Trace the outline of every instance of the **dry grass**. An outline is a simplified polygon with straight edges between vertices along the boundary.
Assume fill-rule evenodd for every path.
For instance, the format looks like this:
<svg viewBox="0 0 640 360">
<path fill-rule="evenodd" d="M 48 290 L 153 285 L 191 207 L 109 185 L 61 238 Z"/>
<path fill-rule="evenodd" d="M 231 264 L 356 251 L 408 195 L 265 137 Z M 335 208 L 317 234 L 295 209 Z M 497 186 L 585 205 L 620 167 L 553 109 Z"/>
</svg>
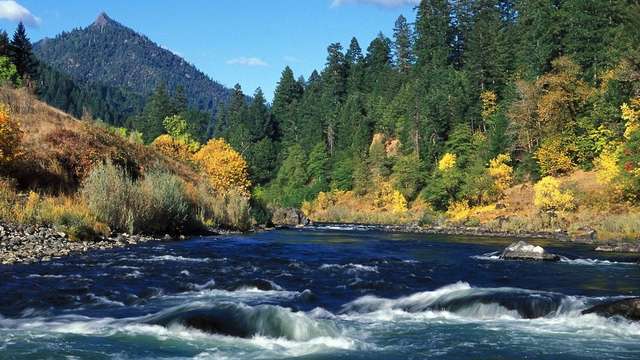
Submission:
<svg viewBox="0 0 640 360">
<path fill-rule="evenodd" d="M 19 187 L 23 189 L 36 189 L 50 193 L 73 193 L 95 165 L 109 160 L 121 166 L 134 176 L 143 174 L 147 169 L 162 168 L 177 175 L 186 181 L 194 184 L 200 182 L 200 176 L 190 165 L 167 157 L 155 150 L 119 136 L 100 123 L 79 120 L 38 100 L 24 88 L 14 89 L 7 87 L 0 87 L 0 102 L 9 104 L 11 114 L 19 120 L 24 131 L 23 147 L 24 155 L 6 172 L 16 179 Z"/>
</svg>

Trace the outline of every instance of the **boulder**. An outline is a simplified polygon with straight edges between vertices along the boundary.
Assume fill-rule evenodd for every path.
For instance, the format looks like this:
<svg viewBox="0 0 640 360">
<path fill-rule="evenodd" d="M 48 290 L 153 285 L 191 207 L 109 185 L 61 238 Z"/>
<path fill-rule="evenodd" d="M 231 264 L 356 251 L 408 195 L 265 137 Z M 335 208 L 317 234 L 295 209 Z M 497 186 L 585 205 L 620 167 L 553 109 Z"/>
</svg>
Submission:
<svg viewBox="0 0 640 360">
<path fill-rule="evenodd" d="M 309 225 L 310 221 L 300 210 L 293 208 L 280 208 L 273 211 L 272 222 L 275 226 L 286 227 L 293 227 Z"/>
<path fill-rule="evenodd" d="M 508 260 L 525 260 L 548 261 L 556 261 L 561 260 L 559 256 L 554 254 L 548 253 L 541 247 L 529 244 L 523 241 L 519 241 L 510 245 L 501 253 L 500 258 Z"/>
<path fill-rule="evenodd" d="M 597 231 L 591 227 L 585 226 L 586 227 L 581 227 L 577 229 L 571 233 L 571 237 L 574 242 L 583 243 L 594 243 L 597 239 Z"/>
<path fill-rule="evenodd" d="M 624 243 L 617 243 L 619 244 L 607 245 L 603 245 L 596 247 L 595 251 L 606 252 L 618 252 L 622 253 L 623 252 L 636 253 L 640 252 L 640 244 Z"/>
<path fill-rule="evenodd" d="M 620 316 L 630 320 L 640 321 L 640 296 L 635 298 L 632 298 L 610 302 L 594 306 L 582 312 L 582 314 L 587 314 L 594 313 L 605 317 Z"/>
</svg>

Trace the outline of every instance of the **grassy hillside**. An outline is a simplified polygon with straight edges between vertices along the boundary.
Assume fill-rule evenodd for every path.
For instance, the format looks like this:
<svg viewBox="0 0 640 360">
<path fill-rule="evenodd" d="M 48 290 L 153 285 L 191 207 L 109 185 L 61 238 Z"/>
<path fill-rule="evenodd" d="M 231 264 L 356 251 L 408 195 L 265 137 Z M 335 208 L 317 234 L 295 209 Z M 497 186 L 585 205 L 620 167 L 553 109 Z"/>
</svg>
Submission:
<svg viewBox="0 0 640 360">
<path fill-rule="evenodd" d="M 207 166 L 207 161 L 198 162 L 189 158 L 180 159 L 171 152 L 162 152 L 156 145 L 145 146 L 135 134 L 91 120 L 79 120 L 39 101 L 25 90 L 2 87 L 0 91 L 0 103 L 3 107 L 0 122 L 0 220 L 30 224 L 42 224 L 60 228 L 78 238 L 89 238 L 107 235 L 112 231 L 157 234 L 199 231 L 210 226 L 237 229 L 247 229 L 249 225 L 248 198 L 240 194 L 216 191 L 213 179 L 203 168 Z M 212 155 L 212 162 L 219 161 Z"/>
</svg>

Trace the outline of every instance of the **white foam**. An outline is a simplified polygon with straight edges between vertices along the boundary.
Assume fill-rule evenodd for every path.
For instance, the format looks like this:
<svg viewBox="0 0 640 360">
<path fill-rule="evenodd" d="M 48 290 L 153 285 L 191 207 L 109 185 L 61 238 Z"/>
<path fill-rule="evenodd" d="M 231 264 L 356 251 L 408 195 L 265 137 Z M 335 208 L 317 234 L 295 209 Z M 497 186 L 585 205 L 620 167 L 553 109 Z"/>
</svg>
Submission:
<svg viewBox="0 0 640 360">
<path fill-rule="evenodd" d="M 573 265 L 579 265 L 592 266 L 601 265 L 605 266 L 612 265 L 637 266 L 639 263 L 625 262 L 620 262 L 607 260 L 595 259 L 586 258 L 580 259 L 570 259 L 562 256 L 560 262 Z"/>
<path fill-rule="evenodd" d="M 187 262 L 208 262 L 211 260 L 208 258 L 191 258 L 180 256 L 167 255 L 163 255 L 161 256 L 153 256 L 147 259 L 146 260 L 147 261 L 166 261 Z M 140 259 L 144 261 L 146 259 Z"/>
<path fill-rule="evenodd" d="M 324 264 L 318 268 L 322 270 L 331 269 L 346 269 L 347 272 L 354 273 L 359 271 L 366 272 L 378 272 L 377 266 L 371 266 L 359 264 L 350 263 L 348 264 L 342 264 L 344 265 L 336 264 Z"/>
</svg>

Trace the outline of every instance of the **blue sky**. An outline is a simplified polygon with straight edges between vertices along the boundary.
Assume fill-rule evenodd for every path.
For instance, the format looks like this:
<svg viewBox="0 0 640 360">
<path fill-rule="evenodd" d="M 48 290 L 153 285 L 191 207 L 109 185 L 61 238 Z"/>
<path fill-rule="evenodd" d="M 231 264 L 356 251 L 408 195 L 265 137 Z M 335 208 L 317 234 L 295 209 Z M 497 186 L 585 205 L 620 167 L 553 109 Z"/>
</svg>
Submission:
<svg viewBox="0 0 640 360">
<path fill-rule="evenodd" d="M 214 79 L 229 87 L 239 82 L 246 93 L 251 94 L 259 85 L 270 100 L 283 68 L 288 65 L 299 75 L 307 76 L 315 69 L 321 69 L 325 63 L 327 45 L 332 42 L 340 42 L 347 47 L 352 36 L 356 36 L 364 50 L 380 30 L 390 37 L 395 19 L 403 13 L 412 23 L 415 17 L 413 9 L 418 0 L 182 0 L 178 1 L 152 0 L 103 0 L 99 1 L 75 0 L 54 1 L 32 0 L 0 1 L 0 26 L 11 34 L 20 18 L 25 21 L 30 38 L 34 42 L 44 37 L 52 37 L 63 31 L 89 25 L 102 10 L 113 19 L 144 34 L 157 43 L 180 55 Z"/>
</svg>

